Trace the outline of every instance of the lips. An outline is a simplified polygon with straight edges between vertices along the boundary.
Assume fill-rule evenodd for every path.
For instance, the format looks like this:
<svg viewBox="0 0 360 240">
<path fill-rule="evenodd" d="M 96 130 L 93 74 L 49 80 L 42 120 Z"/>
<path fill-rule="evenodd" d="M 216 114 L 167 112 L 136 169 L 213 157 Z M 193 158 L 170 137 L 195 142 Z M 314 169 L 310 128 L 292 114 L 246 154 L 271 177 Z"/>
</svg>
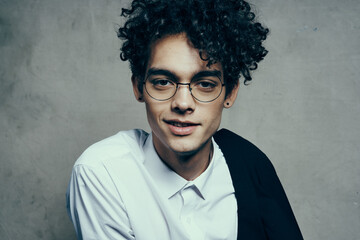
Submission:
<svg viewBox="0 0 360 240">
<path fill-rule="evenodd" d="M 197 124 L 188 122 L 184 122 L 170 121 L 164 121 L 167 122 L 169 124 L 170 124 L 177 127 L 185 127 L 199 125 Z"/>
<path fill-rule="evenodd" d="M 170 130 L 174 135 L 183 136 L 189 135 L 195 131 L 196 129 L 200 124 L 187 121 L 173 120 L 164 120 L 164 122 L 168 124 Z"/>
</svg>

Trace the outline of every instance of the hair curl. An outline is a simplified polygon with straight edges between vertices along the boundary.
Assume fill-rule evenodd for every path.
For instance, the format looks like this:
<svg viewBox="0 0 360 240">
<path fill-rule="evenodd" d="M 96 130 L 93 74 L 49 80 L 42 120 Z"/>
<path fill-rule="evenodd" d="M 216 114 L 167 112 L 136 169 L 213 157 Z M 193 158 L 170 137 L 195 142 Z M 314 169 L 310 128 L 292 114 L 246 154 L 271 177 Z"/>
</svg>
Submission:
<svg viewBox="0 0 360 240">
<path fill-rule="evenodd" d="M 143 80 L 146 69 L 149 56 L 149 50 L 151 43 L 167 35 L 173 35 L 184 32 L 195 48 L 199 50 L 200 57 L 205 61 L 208 61 L 208 66 L 218 62 L 222 64 L 227 93 L 234 88 L 238 83 L 242 74 L 245 86 L 252 79 L 250 71 L 257 69 L 257 63 L 263 59 L 268 51 L 262 46 L 262 42 L 266 39 L 269 30 L 259 23 L 255 21 L 255 15 L 251 10 L 249 3 L 241 0 L 134 0 L 129 9 L 122 9 L 121 16 L 128 18 L 123 27 L 119 27 L 118 37 L 124 41 L 121 50 L 120 58 L 124 61 L 129 60 L 132 73 L 135 76 Z"/>
</svg>

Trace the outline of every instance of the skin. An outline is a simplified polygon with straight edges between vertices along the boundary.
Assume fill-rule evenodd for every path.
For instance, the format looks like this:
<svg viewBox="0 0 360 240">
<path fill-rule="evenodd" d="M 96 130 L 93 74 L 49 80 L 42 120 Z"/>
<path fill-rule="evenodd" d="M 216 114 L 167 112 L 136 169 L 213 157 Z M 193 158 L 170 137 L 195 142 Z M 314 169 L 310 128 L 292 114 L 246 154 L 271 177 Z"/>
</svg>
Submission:
<svg viewBox="0 0 360 240">
<path fill-rule="evenodd" d="M 199 176 L 207 167 L 211 158 L 212 150 L 212 144 L 211 139 L 219 127 L 223 109 L 228 108 L 232 106 L 236 98 L 238 90 L 238 85 L 226 96 L 224 87 L 220 96 L 215 100 L 211 102 L 205 103 L 200 102 L 193 98 L 187 86 L 180 86 L 175 96 L 168 100 L 164 101 L 159 101 L 152 98 L 145 91 L 140 92 L 138 88 L 138 83 L 139 79 L 133 76 L 132 79 L 134 94 L 138 101 L 145 102 L 148 121 L 153 133 L 153 143 L 156 150 L 161 159 L 173 170 L 182 177 L 188 180 L 192 180 Z M 150 56 L 148 62 L 145 78 L 148 77 L 149 70 L 158 69 L 167 71 L 173 75 L 179 83 L 188 83 L 201 72 L 207 72 L 216 71 L 221 73 L 221 79 L 223 82 L 223 70 L 220 63 L 213 64 L 209 67 L 206 66 L 207 62 L 202 60 L 199 55 L 199 51 L 192 46 L 185 34 L 177 34 L 163 37 L 152 44 L 150 48 Z M 168 121 L 182 123 L 191 123 L 192 127 L 175 127 Z"/>
</svg>

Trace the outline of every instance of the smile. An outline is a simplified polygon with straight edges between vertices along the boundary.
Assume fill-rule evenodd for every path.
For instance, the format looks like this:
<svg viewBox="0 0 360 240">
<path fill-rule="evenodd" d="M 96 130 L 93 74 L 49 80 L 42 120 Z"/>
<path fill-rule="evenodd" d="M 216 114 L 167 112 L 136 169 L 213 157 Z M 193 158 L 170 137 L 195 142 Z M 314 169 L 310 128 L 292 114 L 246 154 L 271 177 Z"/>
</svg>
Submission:
<svg viewBox="0 0 360 240">
<path fill-rule="evenodd" d="M 183 127 L 194 126 L 199 125 L 194 123 L 189 122 L 185 122 L 171 121 L 164 121 L 167 123 L 174 126 L 179 127 Z"/>
<path fill-rule="evenodd" d="M 170 130 L 174 135 L 183 136 L 189 135 L 193 133 L 196 129 L 196 127 L 200 125 L 200 124 L 195 123 L 191 122 L 184 122 L 176 120 L 164 120 L 164 122 L 168 124 Z"/>
</svg>

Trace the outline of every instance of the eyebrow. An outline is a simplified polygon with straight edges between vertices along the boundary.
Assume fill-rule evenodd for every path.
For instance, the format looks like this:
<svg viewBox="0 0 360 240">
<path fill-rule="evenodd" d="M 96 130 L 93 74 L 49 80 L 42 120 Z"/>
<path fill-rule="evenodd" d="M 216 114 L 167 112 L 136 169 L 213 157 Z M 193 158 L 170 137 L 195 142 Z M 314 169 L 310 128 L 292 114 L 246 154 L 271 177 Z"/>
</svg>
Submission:
<svg viewBox="0 0 360 240">
<path fill-rule="evenodd" d="M 153 75 L 163 75 L 168 77 L 174 80 L 178 78 L 177 77 L 176 74 L 175 74 L 168 70 L 156 68 L 150 68 L 147 72 L 146 78 L 148 78 Z"/>
<path fill-rule="evenodd" d="M 147 78 L 153 75 L 163 75 L 168 77 L 172 79 L 173 80 L 177 80 L 178 78 L 176 74 L 168 70 L 164 69 L 155 68 L 151 68 L 147 70 L 146 78 Z M 206 77 L 213 77 L 211 76 L 217 77 L 221 80 L 222 73 L 218 70 L 203 70 L 205 71 L 200 71 L 195 74 L 192 78 L 191 81 L 197 78 Z"/>
</svg>

